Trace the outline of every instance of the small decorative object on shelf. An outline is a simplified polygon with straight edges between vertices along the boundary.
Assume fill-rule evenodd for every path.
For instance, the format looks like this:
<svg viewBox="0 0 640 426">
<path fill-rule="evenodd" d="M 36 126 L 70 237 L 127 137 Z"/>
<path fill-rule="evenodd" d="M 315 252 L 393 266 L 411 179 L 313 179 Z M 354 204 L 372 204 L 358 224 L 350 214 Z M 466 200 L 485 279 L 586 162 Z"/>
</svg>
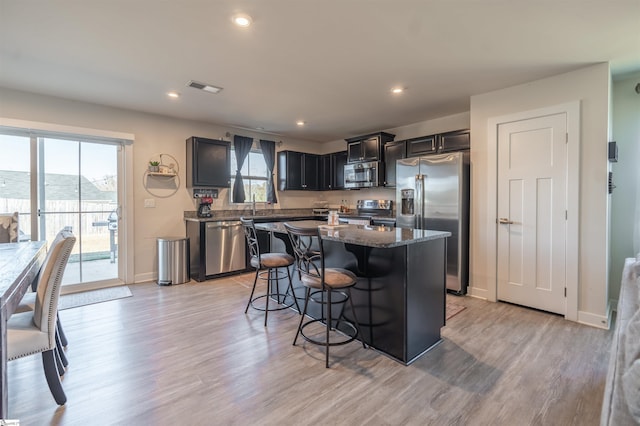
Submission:
<svg viewBox="0 0 640 426">
<path fill-rule="evenodd" d="M 149 164 L 149 171 L 152 172 L 159 172 L 160 161 L 150 161 Z"/>
</svg>

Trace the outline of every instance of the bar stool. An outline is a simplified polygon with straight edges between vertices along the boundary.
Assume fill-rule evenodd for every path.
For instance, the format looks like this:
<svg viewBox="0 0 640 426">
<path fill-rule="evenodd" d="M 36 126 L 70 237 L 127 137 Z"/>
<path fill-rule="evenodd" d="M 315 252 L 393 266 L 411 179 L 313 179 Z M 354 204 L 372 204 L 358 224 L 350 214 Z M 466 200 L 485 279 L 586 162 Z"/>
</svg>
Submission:
<svg viewBox="0 0 640 426">
<path fill-rule="evenodd" d="M 295 345 L 299 335 L 311 343 L 325 347 L 325 366 L 329 369 L 329 346 L 343 345 L 351 342 L 361 336 L 363 348 L 366 348 L 360 329 L 351 297 L 350 290 L 357 282 L 356 276 L 349 270 L 337 268 L 325 268 L 325 257 L 323 244 L 318 227 L 311 228 L 297 227 L 285 222 L 284 225 L 291 241 L 296 259 L 296 266 L 300 274 L 302 283 L 306 287 L 304 308 L 293 344 Z M 305 335 L 305 327 L 318 322 L 323 322 L 326 327 L 325 340 L 314 339 Z M 310 300 L 323 306 L 321 318 L 304 321 Z M 344 324 L 351 330 L 351 334 L 346 334 L 346 339 L 335 341 L 330 340 L 330 331 L 336 331 L 339 324 Z M 344 306 L 348 300 L 353 316 L 353 322 L 343 315 Z M 335 326 L 332 311 L 333 304 L 340 304 L 340 313 L 335 320 Z M 334 292 L 339 296 L 339 300 L 333 300 Z M 316 241 L 319 248 L 312 245 Z"/>
<path fill-rule="evenodd" d="M 246 219 L 241 216 L 240 220 L 243 226 L 249 250 L 251 266 L 255 268 L 256 272 L 251 293 L 245 310 L 245 314 L 248 312 L 249 306 L 265 312 L 264 326 L 267 325 L 268 312 L 290 308 L 295 305 L 298 312 L 301 312 L 293 288 L 289 266 L 294 264 L 294 257 L 285 253 L 261 253 L 254 222 L 252 219 Z M 267 281 L 267 289 L 266 294 L 254 297 L 256 286 L 258 279 Z M 287 289 L 285 293 L 281 293 L 279 286 L 279 280 L 285 278 L 282 268 L 286 269 L 286 277 L 288 281 Z M 280 306 L 276 307 L 269 307 L 269 298 L 274 298 Z M 254 302 L 263 298 L 265 299 L 265 307 L 255 306 Z M 287 295 L 293 299 L 290 303 L 286 303 Z"/>
</svg>

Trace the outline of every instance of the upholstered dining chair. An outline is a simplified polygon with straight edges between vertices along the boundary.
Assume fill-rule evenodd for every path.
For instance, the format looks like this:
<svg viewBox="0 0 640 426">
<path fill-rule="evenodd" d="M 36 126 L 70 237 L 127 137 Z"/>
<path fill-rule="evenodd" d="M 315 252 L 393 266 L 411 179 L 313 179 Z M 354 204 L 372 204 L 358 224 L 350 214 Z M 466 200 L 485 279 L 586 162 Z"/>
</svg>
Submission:
<svg viewBox="0 0 640 426">
<path fill-rule="evenodd" d="M 42 354 L 44 372 L 50 390 L 57 404 L 64 405 L 67 399 L 62 387 L 56 357 L 56 332 L 57 310 L 63 274 L 76 239 L 70 231 L 62 231 L 49 248 L 49 259 L 41 270 L 39 278 L 34 310 L 30 312 L 15 313 L 9 318 L 7 326 L 7 359 L 11 361 L 23 357 L 39 353 Z"/>
<path fill-rule="evenodd" d="M 0 213 L 0 243 L 7 243 L 18 242 L 19 234 L 19 216 L 17 211 L 13 213 Z"/>
<path fill-rule="evenodd" d="M 293 343 L 295 345 L 300 334 L 308 342 L 325 347 L 325 366 L 329 369 L 329 350 L 331 346 L 343 345 L 353 341 L 360 336 L 364 348 L 366 348 L 360 329 L 351 297 L 350 289 L 357 283 L 357 278 L 354 273 L 346 269 L 325 267 L 325 254 L 323 242 L 318 227 L 309 228 L 296 226 L 286 222 L 284 226 L 288 233 L 296 259 L 296 267 L 300 275 L 302 283 L 306 288 L 303 311 Z M 313 338 L 305 334 L 305 328 L 315 323 L 325 323 L 325 339 Z M 321 317 L 305 320 L 310 301 L 321 305 Z M 350 329 L 345 338 L 338 337 L 336 332 L 340 323 Z M 343 315 L 344 307 L 348 301 L 353 317 L 353 322 Z M 333 316 L 334 305 L 340 309 L 337 316 Z"/>
<path fill-rule="evenodd" d="M 56 323 L 56 336 L 57 350 L 56 352 L 59 366 L 66 367 L 68 366 L 68 361 L 64 352 L 63 348 L 67 346 L 68 342 L 60 321 L 58 316 Z M 35 310 L 36 299 L 43 296 L 37 294 L 44 291 L 44 286 L 36 287 L 36 292 L 29 292 L 25 294 L 13 313 L 29 312 Z M 41 271 L 44 271 L 51 260 L 53 251 L 49 250 L 41 267 Z M 51 245 L 52 247 L 59 243 L 64 238 L 63 231 L 58 233 Z M 58 370 L 63 375 L 64 373 L 64 368 Z"/>
<path fill-rule="evenodd" d="M 295 305 L 298 312 L 301 312 L 297 300 L 292 284 L 291 275 L 289 268 L 294 262 L 294 257 L 286 253 L 263 253 L 260 248 L 254 222 L 252 219 L 248 219 L 241 217 L 240 219 L 244 229 L 250 256 L 250 265 L 255 268 L 255 276 L 251 293 L 245 309 L 245 315 L 251 305 L 256 310 L 261 310 L 265 312 L 264 325 L 267 325 L 268 311 L 280 310 L 290 308 Z M 254 297 L 256 286 L 258 279 L 267 281 L 267 289 L 265 294 Z M 285 268 L 288 282 L 286 292 L 282 294 L 279 288 L 279 280 L 285 278 L 284 272 L 280 271 Z M 258 306 L 254 304 L 259 299 L 265 299 L 264 307 Z M 280 306 L 269 306 L 269 299 L 275 299 Z M 285 303 L 288 295 L 293 300 L 289 303 Z"/>
</svg>

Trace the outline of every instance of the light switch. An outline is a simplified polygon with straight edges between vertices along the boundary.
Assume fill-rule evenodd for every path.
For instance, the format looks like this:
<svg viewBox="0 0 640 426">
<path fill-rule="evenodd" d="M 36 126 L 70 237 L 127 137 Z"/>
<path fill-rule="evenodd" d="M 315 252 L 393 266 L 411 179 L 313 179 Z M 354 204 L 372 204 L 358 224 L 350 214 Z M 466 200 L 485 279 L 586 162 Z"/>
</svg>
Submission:
<svg viewBox="0 0 640 426">
<path fill-rule="evenodd" d="M 151 198 L 153 199 L 145 199 L 144 202 L 144 207 L 147 208 L 155 208 L 155 199 Z"/>
</svg>

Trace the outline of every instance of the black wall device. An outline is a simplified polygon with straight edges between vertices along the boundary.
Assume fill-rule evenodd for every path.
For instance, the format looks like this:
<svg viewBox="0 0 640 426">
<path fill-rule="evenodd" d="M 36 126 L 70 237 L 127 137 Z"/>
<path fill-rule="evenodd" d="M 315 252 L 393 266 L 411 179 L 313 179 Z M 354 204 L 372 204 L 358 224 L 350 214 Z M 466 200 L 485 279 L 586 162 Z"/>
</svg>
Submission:
<svg viewBox="0 0 640 426">
<path fill-rule="evenodd" d="M 613 174 L 612 172 L 608 172 L 608 193 L 611 194 L 616 187 L 613 183 Z"/>
<path fill-rule="evenodd" d="M 608 143 L 608 158 L 610 162 L 617 162 L 618 160 L 618 150 L 617 143 L 614 141 Z"/>
</svg>

